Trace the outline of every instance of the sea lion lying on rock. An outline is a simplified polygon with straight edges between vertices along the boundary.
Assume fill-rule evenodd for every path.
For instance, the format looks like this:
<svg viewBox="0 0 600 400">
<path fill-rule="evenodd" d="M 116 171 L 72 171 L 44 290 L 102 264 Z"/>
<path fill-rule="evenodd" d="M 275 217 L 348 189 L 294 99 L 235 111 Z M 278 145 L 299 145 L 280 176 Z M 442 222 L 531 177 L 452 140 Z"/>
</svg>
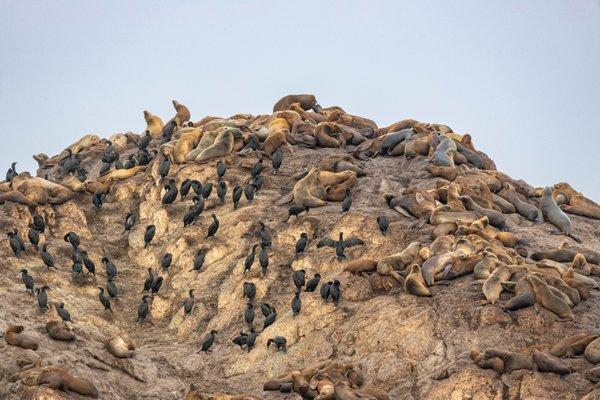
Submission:
<svg viewBox="0 0 600 400">
<path fill-rule="evenodd" d="M 25 349 L 38 350 L 38 342 L 32 338 L 22 333 L 25 327 L 18 325 L 9 325 L 5 332 L 4 337 L 7 344 L 14 346 L 20 347 Z"/>
<path fill-rule="evenodd" d="M 62 322 L 56 321 L 49 321 L 46 325 L 46 329 L 49 335 L 53 339 L 63 341 L 71 341 L 75 339 L 75 335 L 73 331 L 69 330 Z"/>
<path fill-rule="evenodd" d="M 113 337 L 106 341 L 106 348 L 108 352 L 116 357 L 121 358 L 131 358 L 134 354 L 135 346 L 132 340 L 126 336 L 118 335 Z"/>
<path fill-rule="evenodd" d="M 64 391 L 72 391 L 79 394 L 96 398 L 98 395 L 98 391 L 92 382 L 84 379 L 75 377 L 62 368 L 56 367 L 49 371 L 43 372 L 37 377 L 37 385 L 46 385 L 54 389 L 60 389 Z"/>
</svg>

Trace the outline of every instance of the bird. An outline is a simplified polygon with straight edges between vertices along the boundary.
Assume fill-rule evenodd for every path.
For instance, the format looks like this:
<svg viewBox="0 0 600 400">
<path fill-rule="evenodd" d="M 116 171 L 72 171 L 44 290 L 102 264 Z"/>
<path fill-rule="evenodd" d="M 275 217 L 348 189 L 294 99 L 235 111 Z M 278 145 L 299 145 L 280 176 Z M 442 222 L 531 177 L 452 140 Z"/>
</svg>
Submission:
<svg viewBox="0 0 600 400">
<path fill-rule="evenodd" d="M 22 281 L 25 286 L 27 291 L 33 294 L 34 290 L 34 280 L 32 276 L 28 274 L 28 270 L 24 268 L 20 270 Z"/>
<path fill-rule="evenodd" d="M 16 166 L 17 162 L 13 162 L 11 165 L 11 168 L 9 168 L 6 174 L 6 181 L 8 182 L 12 181 L 12 179 L 18 175 L 17 171 L 16 170 Z"/>
<path fill-rule="evenodd" d="M 277 351 L 280 351 L 287 352 L 287 341 L 285 337 L 281 336 L 277 336 L 274 338 L 269 338 L 267 342 L 267 347 L 269 348 L 271 343 L 275 344 L 277 348 Z"/>
<path fill-rule="evenodd" d="M 212 182 L 207 182 L 201 187 L 202 189 L 202 194 L 204 198 L 204 199 L 208 199 L 210 196 L 212 192 L 213 186 Z"/>
<path fill-rule="evenodd" d="M 223 204 L 225 203 L 225 199 L 227 192 L 227 186 L 225 182 L 225 181 L 222 180 L 218 182 L 217 187 L 217 195 L 220 200 L 221 204 Z"/>
<path fill-rule="evenodd" d="M 114 282 L 115 281 L 111 278 L 110 277 L 107 281 L 107 286 L 106 284 L 108 295 L 112 298 L 117 298 L 118 292 L 116 285 Z"/>
<path fill-rule="evenodd" d="M 158 171 L 160 177 L 164 179 L 169 173 L 171 165 L 171 162 L 170 157 L 163 152 L 162 155 L 163 155 L 163 159 L 159 166 Z"/>
<path fill-rule="evenodd" d="M 158 276 L 160 277 L 155 278 L 152 284 L 150 289 L 153 295 L 157 293 L 158 293 L 159 290 L 163 282 L 163 278 L 162 276 Z"/>
<path fill-rule="evenodd" d="M 292 300 L 291 307 L 293 312 L 293 316 L 297 316 L 300 313 L 301 309 L 301 302 L 300 295 L 301 291 L 297 290 L 293 299 Z"/>
<path fill-rule="evenodd" d="M 80 251 L 83 263 L 88 272 L 95 276 L 95 263 L 89 257 L 87 251 L 83 250 Z"/>
<path fill-rule="evenodd" d="M 268 303 L 261 303 L 259 304 L 262 313 L 265 318 L 271 314 L 272 310 L 272 309 Z"/>
<path fill-rule="evenodd" d="M 202 193 L 196 195 L 192 198 L 192 202 L 195 204 L 189 209 L 192 210 L 196 213 L 197 217 L 198 216 L 204 211 L 205 203 L 205 198 Z"/>
<path fill-rule="evenodd" d="M 28 237 L 29 241 L 34 247 L 37 252 L 39 249 L 38 247 L 40 238 L 39 237 L 39 233 L 40 233 L 37 229 L 33 228 L 30 228 L 28 232 Z"/>
<path fill-rule="evenodd" d="M 143 322 L 148 314 L 149 310 L 148 297 L 150 296 L 146 295 L 145 294 L 142 298 L 142 302 L 141 303 L 138 307 L 138 315 L 137 322 Z"/>
<path fill-rule="evenodd" d="M 167 252 L 167 253 L 164 254 L 162 259 L 161 262 L 161 266 L 162 270 L 167 270 L 170 266 L 172 262 L 172 258 L 173 258 L 172 254 Z"/>
<path fill-rule="evenodd" d="M 53 256 L 49 253 L 47 251 L 47 243 L 44 243 L 41 250 L 40 255 L 45 266 L 49 269 L 55 267 Z"/>
<path fill-rule="evenodd" d="M 103 204 L 106 196 L 106 195 L 107 194 L 101 191 L 95 191 L 92 197 L 92 203 L 94 206 L 96 210 L 97 213 Z"/>
<path fill-rule="evenodd" d="M 202 268 L 205 260 L 205 256 L 207 252 L 207 249 L 202 248 L 197 251 L 197 252 L 195 257 L 193 261 L 193 267 L 190 271 L 201 271 Z"/>
<path fill-rule="evenodd" d="M 152 138 L 149 131 L 147 130 L 146 129 L 144 136 L 139 140 L 138 145 L 138 149 L 143 150 L 141 149 L 146 149 L 150 143 L 152 139 Z"/>
<path fill-rule="evenodd" d="M 172 136 L 176 127 L 177 127 L 177 122 L 174 118 L 170 123 L 165 124 L 163 128 L 162 135 L 163 136 L 162 141 L 164 143 L 171 141 Z"/>
<path fill-rule="evenodd" d="M 387 232 L 389 226 L 389 222 L 386 216 L 379 216 L 377 219 L 378 226 L 380 231 L 384 234 Z"/>
<path fill-rule="evenodd" d="M 62 174 L 66 176 L 76 171 L 78 167 L 80 162 L 78 154 L 73 154 L 71 149 L 67 149 L 68 155 L 62 166 Z"/>
<path fill-rule="evenodd" d="M 321 276 L 319 273 L 315 273 L 313 277 L 307 283 L 305 289 L 306 292 L 314 292 L 316 289 L 320 281 Z"/>
<path fill-rule="evenodd" d="M 194 192 L 197 195 L 203 194 L 203 186 L 200 181 L 196 180 L 192 180 L 191 183 L 191 187 Z"/>
<path fill-rule="evenodd" d="M 293 216 L 298 217 L 298 215 L 305 211 L 306 211 L 307 214 L 309 211 L 309 207 L 304 205 L 292 205 L 288 210 L 288 215 L 286 220 L 284 221 L 286 222 Z"/>
<path fill-rule="evenodd" d="M 215 235 L 219 227 L 219 222 L 215 214 L 213 213 L 212 212 L 211 216 L 213 220 L 208 229 L 208 232 L 206 238 L 207 238 L 211 237 Z"/>
<path fill-rule="evenodd" d="M 261 250 L 259 254 L 259 261 L 262 271 L 263 275 L 266 274 L 269 263 L 269 252 L 268 254 L 269 247 L 268 247 L 263 244 L 262 246 L 261 244 Z"/>
<path fill-rule="evenodd" d="M 191 313 L 195 303 L 195 300 L 193 292 L 194 292 L 194 289 L 190 289 L 188 293 L 189 293 L 189 297 L 184 301 L 184 315 L 188 315 Z"/>
<path fill-rule="evenodd" d="M 247 342 L 248 334 L 247 334 L 242 331 L 243 332 L 240 332 L 239 336 L 235 337 L 232 341 L 232 342 L 240 347 L 240 349 L 243 349 L 243 346 L 247 344 Z"/>
<path fill-rule="evenodd" d="M 317 244 L 317 248 L 325 247 L 326 246 L 331 247 L 335 249 L 338 260 L 345 259 L 346 257 L 344 253 L 344 249 L 358 245 L 363 245 L 364 241 L 356 237 L 351 236 L 346 240 L 343 239 L 343 234 L 344 233 L 340 232 L 338 241 L 335 241 L 328 237 L 324 238 Z"/>
<path fill-rule="evenodd" d="M 33 218 L 33 228 L 40 232 L 40 233 L 44 233 L 45 229 L 45 221 L 43 217 L 39 215 L 35 215 Z"/>
<path fill-rule="evenodd" d="M 109 297 L 104 294 L 104 288 L 102 287 L 98 287 L 99 291 L 100 289 L 99 295 L 99 299 L 102 304 L 103 305 L 105 310 L 109 310 L 112 312 L 111 304 L 110 301 Z"/>
<path fill-rule="evenodd" d="M 74 261 L 73 263 L 72 270 L 72 274 L 74 278 L 79 277 L 83 274 L 83 267 L 80 261 Z"/>
<path fill-rule="evenodd" d="M 251 328 L 250 333 L 251 334 L 248 334 L 246 341 L 247 350 L 249 353 L 254 346 L 258 335 L 258 334 L 259 333 L 255 332 L 254 328 Z"/>
<path fill-rule="evenodd" d="M 144 282 L 142 293 L 146 291 L 150 291 L 151 288 L 154 281 L 154 277 L 153 273 L 152 268 L 148 268 L 147 270 L 148 272 L 148 276 Z"/>
<path fill-rule="evenodd" d="M 295 250 L 296 256 L 297 256 L 303 253 L 307 245 L 308 241 L 308 236 L 305 232 L 301 233 L 300 237 L 296 243 Z"/>
<path fill-rule="evenodd" d="M 272 239 L 270 234 L 266 228 L 266 226 L 263 222 L 259 222 L 260 229 L 259 234 L 261 241 L 261 245 L 268 246 L 266 247 L 271 247 L 272 243 Z"/>
<path fill-rule="evenodd" d="M 253 300 L 256 294 L 256 287 L 254 283 L 250 282 L 244 282 L 243 287 L 244 296 L 247 297 L 251 301 Z"/>
<path fill-rule="evenodd" d="M 255 190 L 256 190 L 255 187 L 249 184 L 245 186 L 244 187 L 244 194 L 248 202 L 252 202 L 254 200 Z"/>
<path fill-rule="evenodd" d="M 227 170 L 227 168 L 224 162 L 222 161 L 218 161 L 216 165 L 216 170 L 218 177 L 218 181 L 221 181 Z"/>
<path fill-rule="evenodd" d="M 192 184 L 192 180 L 188 178 L 182 182 L 179 192 L 182 199 L 185 199 L 191 188 Z"/>
<path fill-rule="evenodd" d="M 259 190 L 260 190 L 264 181 L 262 175 L 261 177 L 260 175 L 254 178 L 253 178 L 249 181 L 249 185 L 253 187 L 255 193 Z"/>
<path fill-rule="evenodd" d="M 170 179 L 164 187 L 165 191 L 161 201 L 163 205 L 167 205 L 172 204 L 175 200 L 178 194 L 178 190 L 176 185 L 174 181 Z"/>
<path fill-rule="evenodd" d="M 236 209 L 239 202 L 240 201 L 243 190 L 241 186 L 236 186 L 233 188 L 232 195 L 232 200 L 234 207 L 234 209 Z"/>
<path fill-rule="evenodd" d="M 116 277 L 117 273 L 117 269 L 115 265 L 107 258 L 103 257 L 101 261 L 105 267 L 106 272 L 107 276 L 109 279 L 113 279 Z"/>
<path fill-rule="evenodd" d="M 250 303 L 247 303 L 247 307 L 244 314 L 245 322 L 250 326 L 252 326 L 255 317 L 254 304 Z"/>
<path fill-rule="evenodd" d="M 255 164 L 254 164 L 251 170 L 251 176 L 254 177 L 255 177 L 261 174 L 263 169 L 264 169 L 263 160 L 261 157 Z"/>
<path fill-rule="evenodd" d="M 330 285 L 330 295 L 335 304 L 337 305 L 341 297 L 340 282 L 339 280 L 334 280 L 334 281 L 332 285 Z"/>
<path fill-rule="evenodd" d="M 136 217 L 134 213 L 128 213 L 125 219 L 124 228 L 124 232 L 128 231 L 132 230 L 131 229 L 134 225 L 136 221 Z"/>
<path fill-rule="evenodd" d="M 156 230 L 156 226 L 154 225 L 148 225 L 145 232 L 144 239 L 144 248 L 147 248 L 148 244 L 151 242 L 155 235 Z"/>
<path fill-rule="evenodd" d="M 80 181 L 82 183 L 86 181 L 87 179 L 88 172 L 83 167 L 79 166 L 76 170 L 76 176 L 75 174 L 76 179 Z"/>
<path fill-rule="evenodd" d="M 63 238 L 65 242 L 69 242 L 76 251 L 80 243 L 80 240 L 78 236 L 75 232 L 68 232 Z"/>
<path fill-rule="evenodd" d="M 321 286 L 320 290 L 320 294 L 323 300 L 327 300 L 329 298 L 330 294 L 331 287 L 333 284 L 333 282 L 329 281 L 331 282 L 323 283 Z"/>
<path fill-rule="evenodd" d="M 46 291 L 50 289 L 48 286 L 43 286 L 40 288 L 36 288 L 35 290 L 37 297 L 38 306 L 41 311 L 44 312 L 48 309 L 50 309 L 47 303 L 48 299 Z"/>
<path fill-rule="evenodd" d="M 184 215 L 183 219 L 184 227 L 190 226 L 194 223 L 198 216 L 196 209 L 192 208 L 191 210 Z"/>
<path fill-rule="evenodd" d="M 273 324 L 275 322 L 277 315 L 275 307 L 271 308 L 271 312 L 265 319 L 263 325 L 263 331 L 269 326 Z"/>
<path fill-rule="evenodd" d="M 272 158 L 273 173 L 276 175 L 278 173 L 279 169 L 281 166 L 283 158 L 283 154 L 280 148 L 273 153 Z"/>
<path fill-rule="evenodd" d="M 18 235 L 18 233 L 12 232 L 8 232 L 7 235 L 9 238 L 9 242 L 10 246 L 14 253 L 17 258 L 20 258 L 21 252 L 25 251 L 25 247 L 24 244 Z"/>
<path fill-rule="evenodd" d="M 251 252 L 250 252 L 246 257 L 244 265 L 244 274 L 246 274 L 246 272 L 250 270 L 254 262 L 256 253 L 256 249 L 258 246 L 258 244 L 253 245 Z"/>
<path fill-rule="evenodd" d="M 297 289 L 301 289 L 305 284 L 305 270 L 301 269 L 303 270 L 298 270 L 293 272 L 292 277 L 293 282 Z"/>
<path fill-rule="evenodd" d="M 58 314 L 64 323 L 69 322 L 73 323 L 69 311 L 63 307 L 65 306 L 63 302 L 62 302 L 58 305 L 55 304 L 55 306 Z"/>
<path fill-rule="evenodd" d="M 215 330 L 211 330 L 209 336 L 203 341 L 201 349 L 198 353 L 203 352 L 208 353 L 208 352 L 210 348 L 213 344 L 215 340 L 215 336 L 219 333 Z"/>
<path fill-rule="evenodd" d="M 101 170 L 100 168 L 99 175 L 101 176 L 105 175 L 109 172 L 111 167 L 111 163 L 107 163 L 105 161 L 102 165 Z"/>
<path fill-rule="evenodd" d="M 350 210 L 352 203 L 351 190 L 348 188 L 347 187 L 345 196 L 342 202 L 342 213 L 347 212 Z"/>
</svg>

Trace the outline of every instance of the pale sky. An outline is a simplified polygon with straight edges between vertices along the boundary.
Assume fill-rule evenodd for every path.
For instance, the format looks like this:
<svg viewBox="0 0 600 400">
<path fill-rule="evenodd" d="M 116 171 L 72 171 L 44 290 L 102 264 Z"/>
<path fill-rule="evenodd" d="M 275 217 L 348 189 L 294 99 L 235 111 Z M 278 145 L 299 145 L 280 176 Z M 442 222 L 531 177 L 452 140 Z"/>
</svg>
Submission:
<svg viewBox="0 0 600 400">
<path fill-rule="evenodd" d="M 206 115 L 228 116 L 239 112 L 270 113 L 275 100 L 289 93 L 314 93 L 322 106 L 339 105 L 350 113 L 371 118 L 381 127 L 405 118 L 449 124 L 457 133 L 470 133 L 477 148 L 486 152 L 502 171 L 540 187 L 565 180 L 592 199 L 600 202 L 600 2 L 591 0 L 413 1 L 204 1 L 127 1 L 0 1 L 0 171 L 2 178 L 11 161 L 18 161 L 19 171 L 37 169 L 31 155 L 42 151 L 52 156 L 88 132 L 107 137 L 116 132 L 141 132 L 145 126 L 141 110 L 146 109 L 168 120 L 173 114 L 171 99 L 187 104 L 195 121 Z"/>
</svg>

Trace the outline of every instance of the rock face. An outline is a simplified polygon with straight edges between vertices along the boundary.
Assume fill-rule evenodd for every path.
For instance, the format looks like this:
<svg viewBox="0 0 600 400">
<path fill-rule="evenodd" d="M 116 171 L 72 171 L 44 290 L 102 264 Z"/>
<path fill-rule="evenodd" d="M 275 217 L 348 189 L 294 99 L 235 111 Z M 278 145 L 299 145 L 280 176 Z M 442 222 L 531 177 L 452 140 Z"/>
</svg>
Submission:
<svg viewBox="0 0 600 400">
<path fill-rule="evenodd" d="M 131 177 L 110 181 L 103 205 L 94 208 L 90 187 L 62 204 L 47 204 L 34 207 L 9 201 L 0 206 L 0 225 L 5 233 L 17 228 L 27 247 L 18 259 L 13 253 L 8 237 L 0 242 L 0 332 L 12 325 L 24 325 L 23 333 L 40 343 L 36 352 L 3 343 L 0 347 L 0 399 L 84 398 L 70 390 L 36 385 L 35 380 L 13 376 L 31 367 L 59 366 L 71 375 L 93 383 L 101 399 L 183 399 L 194 383 L 194 393 L 253 393 L 258 399 L 303 398 L 297 393 L 287 395 L 262 389 L 266 381 L 326 360 L 358 366 L 369 384 L 385 391 L 391 399 L 439 399 L 594 398 L 593 364 L 583 357 L 561 359 L 571 372 L 563 376 L 534 368 L 505 372 L 482 368 L 469 357 L 471 349 L 499 349 L 531 356 L 537 349 L 546 352 L 559 341 L 578 332 L 598 335 L 600 310 L 592 260 L 600 248 L 600 221 L 569 213 L 574 233 L 590 253 L 589 297 L 570 308 L 575 320 L 560 319 L 537 300 L 535 306 L 507 312 L 501 306 L 514 295 L 505 290 L 494 304 L 487 304 L 480 287 L 473 283 L 471 269 L 444 283 L 444 268 L 430 289 L 432 297 L 417 297 L 404 292 L 403 277 L 411 265 L 400 266 L 400 280 L 374 271 L 376 261 L 404 250 L 413 241 L 430 247 L 436 228 L 412 211 L 390 207 L 385 196 L 422 190 L 432 194 L 445 185 L 441 173 L 448 175 L 472 196 L 462 178 L 493 163 L 484 155 L 478 157 L 460 148 L 472 142 L 450 135 L 460 146 L 443 154 L 459 166 L 446 167 L 430 164 L 431 150 L 406 157 L 394 147 L 396 157 L 369 154 L 367 143 L 377 146 L 376 131 L 367 123 L 370 130 L 359 144 L 348 140 L 339 148 L 310 148 L 293 145 L 293 154 L 286 148 L 278 173 L 274 175 L 270 158 L 264 158 L 263 183 L 250 203 L 244 195 L 235 209 L 231 200 L 234 186 L 246 186 L 260 154 L 258 150 L 239 151 L 250 142 L 247 137 L 231 153 L 203 163 L 171 164 L 165 179 L 159 174 L 160 155 Z M 287 219 L 292 191 L 304 172 L 335 157 L 346 157 L 354 153 L 351 163 L 361 170 L 352 177 L 350 210 L 343 213 L 339 200 Z M 506 215 L 506 230 L 518 237 L 521 257 L 507 250 L 514 268 L 539 268 L 526 255 L 577 244 L 569 237 L 549 233 L 556 228 L 547 223 L 530 221 L 515 213 Z M 215 185 L 200 215 L 193 224 L 184 228 L 183 217 L 193 205 L 194 190 L 165 206 L 162 201 L 166 179 L 173 179 L 179 189 L 186 178 Z M 231 342 L 242 331 L 249 332 L 244 315 L 248 300 L 244 295 L 244 281 L 256 284 L 255 304 L 267 303 L 278 312 L 275 322 L 263 330 L 264 317 L 257 305 L 253 324 L 259 334 L 251 352 Z M 63 302 L 73 321 L 68 327 L 77 337 L 72 341 L 57 341 L 47 336 L 46 323 L 60 319 L 53 304 Z M 80 247 L 95 264 L 95 274 L 72 274 L 72 246 L 62 238 L 69 231 L 79 234 Z M 253 266 L 245 273 L 244 262 L 253 245 L 261 243 L 259 222 L 263 222 L 272 236 L 267 272 L 263 275 L 259 261 L 260 245 Z M 47 225 L 39 240 L 53 257 L 57 269 L 48 269 L 26 237 L 35 215 L 42 215 Z M 322 278 L 316 292 L 301 292 L 301 312 L 294 317 L 290 306 L 296 290 L 291 274 L 304 269 L 307 282 L 317 272 Z M 94 143 L 80 152 L 81 163 L 89 172 L 88 182 L 97 182 L 105 143 Z M 158 292 L 149 298 L 149 312 L 144 322 L 136 322 L 148 268 L 164 279 Z M 112 311 L 106 311 L 98 298 L 98 287 L 107 287 L 107 273 L 100 259 L 107 257 L 116 267 L 117 298 L 110 298 Z M 365 244 L 344 248 L 345 258 L 337 257 L 335 248 L 316 246 L 323 237 L 338 238 L 339 232 L 362 239 Z M 35 295 L 28 294 L 18 272 L 26 267 L 38 289 L 47 284 L 49 309 L 41 312 Z M 126 357 L 116 357 L 105 349 L 108 339 L 118 336 L 128 337 L 134 343 Z M 342 294 L 338 304 L 320 298 L 320 284 L 339 280 Z M 138 151 L 138 135 L 127 135 L 117 150 L 122 161 Z M 217 197 L 217 161 L 225 162 L 227 194 L 223 205 Z M 363 257 L 375 261 L 370 271 L 354 274 L 343 270 L 350 261 Z M 57 156 L 37 175 L 60 183 L 63 177 Z M 538 193 L 524 183 L 516 188 L 522 200 L 539 209 Z M 218 332 L 209 352 L 197 354 L 211 329 Z M 279 351 L 267 341 L 278 336 L 285 337 L 287 351 Z M 302 254 L 296 255 L 296 241 L 306 232 L 309 242 Z M 207 249 L 201 269 L 193 270 L 198 249 Z M 155 225 L 155 236 L 145 249 L 144 236 L 148 225 Z M 184 304 L 192 288 L 195 302 L 189 315 L 184 314 Z M 510 188 L 489 184 L 495 197 L 503 198 Z M 214 212 L 220 224 L 214 236 L 206 238 Z M 386 216 L 390 223 L 386 234 L 379 231 L 377 217 Z M 136 214 L 134 227 L 124 232 L 125 216 Z M 451 204 L 454 200 L 447 191 L 433 201 Z M 165 253 L 173 255 L 167 270 L 160 267 Z M 325 199 L 331 200 L 331 186 L 320 184 L 323 188 Z M 491 168 L 488 175 L 502 183 L 501 174 Z M 149 144 L 150 154 L 160 149 L 156 139 Z M 363 122 L 352 119 L 357 133 Z M 433 126 L 444 134 L 447 127 Z M 198 394 L 190 394 L 190 398 L 205 398 Z"/>
</svg>

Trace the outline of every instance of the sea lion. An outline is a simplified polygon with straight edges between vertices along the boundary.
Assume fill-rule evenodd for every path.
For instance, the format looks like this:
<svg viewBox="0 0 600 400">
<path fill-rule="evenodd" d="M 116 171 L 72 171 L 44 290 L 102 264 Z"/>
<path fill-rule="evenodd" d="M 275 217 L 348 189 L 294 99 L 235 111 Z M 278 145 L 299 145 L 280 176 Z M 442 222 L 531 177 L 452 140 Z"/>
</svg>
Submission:
<svg viewBox="0 0 600 400">
<path fill-rule="evenodd" d="M 359 258 L 350 262 L 344 267 L 344 271 L 348 272 L 353 273 L 367 272 L 374 271 L 377 267 L 378 262 L 374 260 L 367 258 Z"/>
<path fill-rule="evenodd" d="M 122 181 L 132 177 L 138 173 L 147 169 L 148 167 L 145 165 L 139 165 L 129 169 L 122 169 L 110 171 L 109 173 L 101 177 L 99 177 L 97 181 L 100 183 L 105 183 L 109 181 Z"/>
<path fill-rule="evenodd" d="M 532 306 L 536 300 L 535 295 L 533 288 L 524 275 L 517 282 L 514 288 L 515 296 L 508 300 L 502 308 L 509 310 L 515 310 L 520 309 L 526 307 Z M 501 282 L 502 285 L 506 290 L 507 286 L 505 286 L 506 282 Z"/>
<path fill-rule="evenodd" d="M 537 350 L 533 350 L 533 360 L 536 365 L 538 370 L 545 372 L 553 372 L 562 375 L 568 374 L 571 372 L 569 367 L 562 363 L 561 360 L 554 356 Z"/>
<path fill-rule="evenodd" d="M 386 276 L 390 276 L 399 281 L 401 281 L 400 275 L 397 271 L 402 271 L 418 257 L 419 251 L 421 248 L 421 243 L 416 241 L 411 243 L 402 251 L 383 258 L 377 263 L 377 272 L 381 275 Z"/>
<path fill-rule="evenodd" d="M 494 268 L 500 264 L 499 260 L 493 253 L 489 252 L 485 252 L 484 258 L 477 263 L 474 268 L 473 275 L 474 280 L 487 279 L 490 275 Z"/>
<path fill-rule="evenodd" d="M 106 341 L 106 348 L 109 353 L 118 358 L 131 358 L 134 354 L 135 346 L 132 340 L 126 336 L 118 335 L 112 337 Z"/>
<path fill-rule="evenodd" d="M 317 166 L 312 168 L 307 175 L 295 184 L 292 192 L 293 195 L 294 204 L 312 207 L 310 208 L 324 206 L 328 203 L 315 195 L 315 187 L 319 187 L 325 190 L 319 182 L 319 175 L 321 171 L 321 168 Z"/>
<path fill-rule="evenodd" d="M 207 148 L 213 144 L 217 137 L 220 133 L 227 129 L 227 127 L 222 127 L 217 129 L 209 131 L 205 130 L 202 134 L 198 143 L 195 149 L 191 150 L 186 156 L 186 161 L 194 161 L 199 154 Z"/>
<path fill-rule="evenodd" d="M 501 212 L 491 209 L 481 207 L 476 203 L 473 200 L 470 196 L 460 196 L 459 199 L 464 203 L 466 210 L 471 211 L 488 218 L 490 224 L 500 229 L 506 229 L 506 218 Z"/>
<path fill-rule="evenodd" d="M 562 263 L 563 262 L 572 262 L 578 254 L 582 254 L 589 263 L 600 265 L 600 253 L 586 248 L 570 246 L 564 244 L 559 247 L 561 248 L 546 251 L 534 252 L 532 255 L 532 259 L 536 261 L 547 259 Z"/>
<path fill-rule="evenodd" d="M 178 126 L 182 126 L 184 122 L 186 122 L 190 120 L 190 112 L 186 106 L 180 103 L 175 100 L 172 100 L 172 102 L 173 106 L 176 111 L 176 115 L 168 122 L 175 121 L 177 125 Z"/>
<path fill-rule="evenodd" d="M 541 216 L 540 212 L 538 208 L 519 198 L 515 189 L 511 184 L 506 183 L 503 185 L 503 189 L 499 194 L 501 197 L 511 203 L 515 208 L 518 214 L 531 221 L 536 222 L 541 221 Z"/>
<path fill-rule="evenodd" d="M 164 126 L 163 122 L 160 117 L 154 115 L 148 111 L 144 109 L 143 113 L 145 121 L 147 125 L 145 131 L 149 133 L 152 139 L 159 139 L 162 135 L 163 128 Z"/>
<path fill-rule="evenodd" d="M 452 212 L 450 206 L 446 205 L 440 205 L 433 210 L 429 218 L 430 225 L 438 225 L 443 223 L 454 222 L 457 220 L 461 220 L 465 223 L 472 223 L 479 219 L 479 218 L 475 213 L 467 211 L 463 212 Z"/>
<path fill-rule="evenodd" d="M 449 280 L 454 279 L 473 273 L 474 269 L 478 262 L 482 260 L 482 255 L 477 253 L 473 253 L 471 254 L 461 254 L 450 266 L 445 268 L 442 272 L 436 275 L 436 280 Z"/>
<path fill-rule="evenodd" d="M 218 157 L 224 156 L 230 153 L 233 149 L 235 137 L 241 137 L 242 134 L 240 130 L 236 128 L 227 128 L 218 135 L 215 140 L 214 143 L 201 152 L 195 159 L 196 162 L 201 162 L 209 160 Z"/>
<path fill-rule="evenodd" d="M 63 323 L 58 321 L 49 321 L 46 325 L 46 329 L 49 335 L 53 339 L 63 341 L 71 341 L 75 339 L 75 335 L 73 331 L 67 329 Z"/>
<path fill-rule="evenodd" d="M 504 364 L 503 373 L 509 373 L 513 371 L 523 369 L 534 370 L 535 367 L 532 358 L 515 352 L 511 352 L 493 348 L 488 348 L 479 356 L 483 359 L 488 359 L 494 357 L 498 358 L 502 360 Z"/>
<path fill-rule="evenodd" d="M 457 151 L 456 143 L 452 139 L 447 136 L 443 134 L 439 134 L 438 137 L 439 143 L 435 149 L 432 156 L 431 161 L 434 165 L 440 166 L 451 167 L 451 168 L 455 167 L 454 158 Z"/>
<path fill-rule="evenodd" d="M 550 354 L 557 357 L 561 357 L 564 356 L 568 348 L 577 342 L 588 337 L 589 335 L 585 333 L 578 333 L 564 339 L 560 341 L 556 344 L 550 349 Z"/>
<path fill-rule="evenodd" d="M 421 272 L 421 268 L 418 264 L 414 264 L 410 267 L 410 271 L 405 280 L 404 284 L 404 288 L 407 293 L 417 296 L 431 296 L 431 293 L 427 287 L 425 281 Z"/>
<path fill-rule="evenodd" d="M 261 146 L 261 150 L 263 154 L 267 156 L 271 156 L 274 152 L 282 146 L 288 149 L 289 153 L 293 153 L 293 149 L 291 145 L 287 141 L 286 135 L 290 132 L 286 129 L 278 129 L 271 132 Z"/>
<path fill-rule="evenodd" d="M 557 202 L 562 210 L 568 213 L 594 219 L 600 219 L 600 205 L 584 196 L 575 190 L 567 183 L 562 182 L 554 185 L 552 189 L 553 196 L 557 199 Z"/>
<path fill-rule="evenodd" d="M 54 389 L 60 389 L 64 391 L 72 391 L 85 396 L 98 397 L 98 391 L 91 381 L 75 377 L 63 369 L 57 367 L 54 369 L 40 374 L 37 379 L 37 385 L 46 385 Z"/>
<path fill-rule="evenodd" d="M 9 325 L 5 331 L 4 338 L 7 344 L 25 349 L 38 350 L 38 342 L 34 339 L 22 333 L 25 327 L 18 325 Z"/>
<path fill-rule="evenodd" d="M 594 364 L 596 364 L 600 363 L 600 338 L 597 338 L 592 341 L 586 346 L 584 354 L 586 359 L 590 362 Z"/>
<path fill-rule="evenodd" d="M 435 276 L 443 270 L 449 265 L 458 257 L 464 253 L 460 252 L 450 252 L 440 255 L 431 257 L 423 263 L 421 269 L 424 279 L 428 286 L 432 286 L 435 281 Z"/>
<path fill-rule="evenodd" d="M 407 159 L 415 158 L 418 155 L 428 156 L 430 148 L 429 138 L 427 136 L 423 136 L 425 137 L 415 138 L 407 141 L 404 148 L 404 154 Z"/>
<path fill-rule="evenodd" d="M 283 97 L 276 102 L 273 107 L 273 113 L 280 111 L 291 109 L 291 105 L 297 103 L 304 111 L 312 109 L 317 113 L 321 111 L 321 108 L 317 102 L 316 97 L 311 94 L 291 94 Z"/>
<path fill-rule="evenodd" d="M 552 191 L 550 187 L 546 187 L 543 192 L 542 196 L 541 211 L 545 221 L 550 223 L 558 228 L 558 232 L 552 232 L 555 233 L 560 233 L 572 238 L 574 240 L 581 244 L 581 239 L 572 234 L 572 225 L 570 220 L 563 210 L 560 209 L 552 197 Z"/>
<path fill-rule="evenodd" d="M 342 201 L 346 196 L 347 190 L 355 186 L 357 182 L 357 174 L 353 171 L 332 172 L 324 171 L 319 172 L 319 181 L 321 185 L 325 187 L 327 194 L 327 200 L 332 201 Z"/>
<path fill-rule="evenodd" d="M 177 141 L 174 147 L 173 152 L 173 160 L 178 164 L 185 163 L 187 159 L 187 155 L 196 147 L 199 141 L 202 134 L 200 128 L 193 128 L 191 131 L 183 133 Z"/>
<path fill-rule="evenodd" d="M 498 300 L 503 289 L 502 282 L 508 281 L 512 273 L 508 266 L 501 265 L 493 271 L 483 284 L 482 291 L 488 303 L 494 304 Z"/>
<path fill-rule="evenodd" d="M 527 279 L 532 286 L 535 294 L 536 300 L 542 304 L 545 308 L 553 312 L 562 318 L 572 320 L 574 319 L 573 313 L 567 304 L 560 298 L 551 291 L 547 284 L 537 277 L 528 274 Z"/>
<path fill-rule="evenodd" d="M 579 294 L 580 298 L 584 300 L 590 297 L 590 290 L 588 286 L 584 283 L 580 281 L 575 278 L 575 272 L 571 266 L 562 276 L 562 280 L 569 286 L 577 290 Z"/>
</svg>

